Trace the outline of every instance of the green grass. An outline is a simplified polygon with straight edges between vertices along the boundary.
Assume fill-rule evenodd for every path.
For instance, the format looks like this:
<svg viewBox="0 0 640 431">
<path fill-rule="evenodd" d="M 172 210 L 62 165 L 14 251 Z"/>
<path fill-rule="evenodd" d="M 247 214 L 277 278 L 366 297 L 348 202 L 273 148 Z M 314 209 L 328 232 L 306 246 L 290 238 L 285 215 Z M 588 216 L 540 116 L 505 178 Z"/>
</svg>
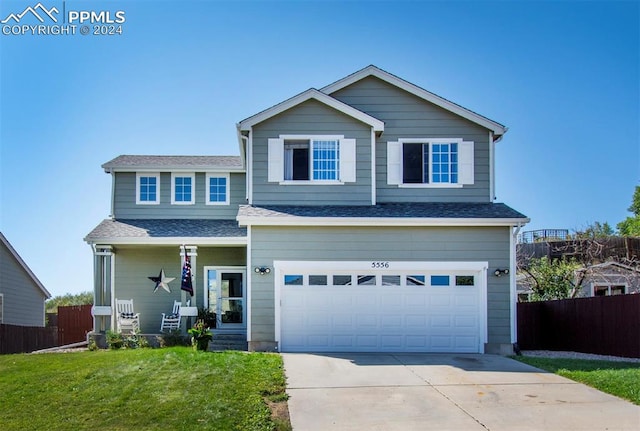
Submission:
<svg viewBox="0 0 640 431">
<path fill-rule="evenodd" d="M 214 353 L 196 352 L 184 346 L 160 349 L 149 349 L 0 356 L 0 430 L 44 429 L 53 430 L 259 430 L 273 430 L 287 428 L 282 423 L 277 429 L 265 400 L 278 402 L 286 398 L 281 356 L 274 354 L 227 352 Z"/>
<path fill-rule="evenodd" d="M 552 372 L 575 381 L 580 382 L 604 392 L 630 401 L 640 406 L 640 363 L 618 362 L 595 360 L 529 357 L 519 356 L 513 358 L 530 365 Z"/>
</svg>

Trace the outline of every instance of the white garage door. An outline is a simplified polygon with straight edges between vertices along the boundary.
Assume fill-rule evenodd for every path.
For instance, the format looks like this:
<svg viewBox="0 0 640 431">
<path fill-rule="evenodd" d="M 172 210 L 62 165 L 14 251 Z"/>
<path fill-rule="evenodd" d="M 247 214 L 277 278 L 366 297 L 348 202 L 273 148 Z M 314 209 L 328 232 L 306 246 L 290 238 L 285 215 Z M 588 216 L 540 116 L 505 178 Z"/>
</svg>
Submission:
<svg viewBox="0 0 640 431">
<path fill-rule="evenodd" d="M 275 262 L 276 294 L 276 332 L 281 351 L 342 352 L 482 352 L 486 336 L 486 262 Z"/>
</svg>

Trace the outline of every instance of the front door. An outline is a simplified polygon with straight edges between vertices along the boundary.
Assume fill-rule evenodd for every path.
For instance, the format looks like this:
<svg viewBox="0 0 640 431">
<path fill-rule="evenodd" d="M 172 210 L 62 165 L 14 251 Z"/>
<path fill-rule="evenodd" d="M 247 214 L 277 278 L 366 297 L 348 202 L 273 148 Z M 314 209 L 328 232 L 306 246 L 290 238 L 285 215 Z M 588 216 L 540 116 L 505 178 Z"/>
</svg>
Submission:
<svg viewBox="0 0 640 431">
<path fill-rule="evenodd" d="M 238 328 L 243 328 L 246 326 L 245 305 L 246 291 L 245 286 L 246 272 L 245 268 L 225 267 L 205 267 L 205 305 L 209 311 L 216 313 L 217 328 L 223 329 Z"/>
</svg>

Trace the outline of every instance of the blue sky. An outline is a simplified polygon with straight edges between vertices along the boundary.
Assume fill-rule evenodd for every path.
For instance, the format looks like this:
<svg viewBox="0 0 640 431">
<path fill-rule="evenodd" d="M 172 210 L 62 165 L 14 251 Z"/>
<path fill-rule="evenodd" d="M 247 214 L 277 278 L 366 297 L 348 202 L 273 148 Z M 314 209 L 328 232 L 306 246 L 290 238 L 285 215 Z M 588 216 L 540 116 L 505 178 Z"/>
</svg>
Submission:
<svg viewBox="0 0 640 431">
<path fill-rule="evenodd" d="M 510 130 L 496 148 L 496 200 L 508 204 L 533 219 L 525 230 L 544 228 L 581 228 L 594 221 L 607 221 L 614 225 L 626 217 L 633 191 L 640 179 L 640 10 L 639 2 L 535 2 L 247 2 L 163 1 L 111 2 L 66 0 L 65 10 L 125 11 L 122 36 L 77 35 L 43 36 L 0 34 L 0 229 L 53 295 L 92 290 L 92 253 L 82 238 L 110 212 L 110 178 L 99 165 L 121 154 L 238 155 L 235 123 L 311 87 L 320 88 L 372 63 L 428 90 L 508 126 Z M 38 2 L 1 0 L 0 20 Z M 63 0 L 42 0 L 43 6 L 62 8 Z"/>
</svg>

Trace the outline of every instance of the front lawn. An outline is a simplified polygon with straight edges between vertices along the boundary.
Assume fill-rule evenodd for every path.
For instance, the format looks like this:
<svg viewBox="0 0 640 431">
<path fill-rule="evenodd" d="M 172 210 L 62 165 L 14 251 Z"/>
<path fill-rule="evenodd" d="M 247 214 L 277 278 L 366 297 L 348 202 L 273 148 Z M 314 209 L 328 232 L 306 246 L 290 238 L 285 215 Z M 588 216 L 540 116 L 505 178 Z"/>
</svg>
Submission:
<svg viewBox="0 0 640 431">
<path fill-rule="evenodd" d="M 599 390 L 619 397 L 640 405 L 640 363 L 618 362 L 595 360 L 531 357 L 519 356 L 513 358 L 530 365 L 552 372 L 575 381 L 583 383 Z"/>
<path fill-rule="evenodd" d="M 118 430 L 276 430 L 288 429 L 288 420 L 272 420 L 269 405 L 286 403 L 285 382 L 281 357 L 275 354 L 232 352 L 196 352 L 184 346 L 160 349 L 149 349 L 0 356 L 0 430 L 44 429 L 53 430 L 105 429 Z"/>
</svg>

